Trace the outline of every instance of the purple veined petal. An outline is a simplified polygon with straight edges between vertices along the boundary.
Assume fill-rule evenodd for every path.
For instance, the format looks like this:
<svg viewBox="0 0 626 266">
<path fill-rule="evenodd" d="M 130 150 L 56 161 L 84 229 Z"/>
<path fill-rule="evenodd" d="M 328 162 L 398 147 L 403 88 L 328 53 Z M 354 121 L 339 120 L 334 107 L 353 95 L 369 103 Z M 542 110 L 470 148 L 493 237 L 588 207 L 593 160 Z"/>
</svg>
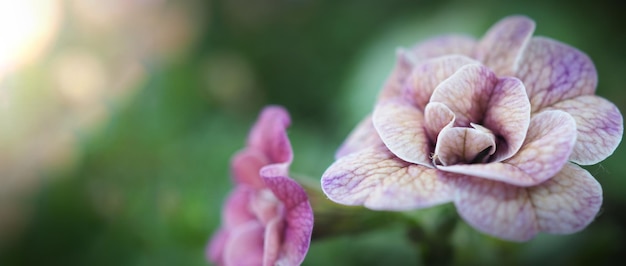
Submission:
<svg viewBox="0 0 626 266">
<path fill-rule="evenodd" d="M 446 106 L 443 103 L 433 102 L 426 105 L 424 113 L 425 118 L 424 125 L 427 135 L 429 139 L 432 143 L 436 143 L 439 133 L 446 127 L 450 127 L 453 125 L 455 117 L 454 113 Z"/>
<path fill-rule="evenodd" d="M 499 79 L 498 83 L 494 88 L 489 99 L 488 106 L 484 116 L 483 126 L 491 130 L 497 136 L 496 141 L 497 150 L 493 160 L 498 161 L 504 160 L 509 158 L 519 150 L 525 139 L 530 122 L 530 113 L 531 107 L 523 84 L 516 78 L 511 78 L 507 77 Z"/>
<path fill-rule="evenodd" d="M 479 231 L 503 239 L 515 241 L 526 241 L 532 238 L 539 230 L 534 210 L 529 198 L 528 193 L 524 188 L 484 179 L 471 177 L 462 177 L 457 179 L 457 191 L 455 201 L 454 201 L 459 214 L 466 222 Z"/>
<path fill-rule="evenodd" d="M 324 192 L 332 201 L 346 205 L 362 205 L 373 210 L 408 210 L 428 207 L 449 202 L 454 198 L 451 188 L 453 179 L 442 172 L 421 165 L 411 164 L 399 159 L 387 150 L 379 148 L 372 148 L 350 154 L 339 159 L 326 170 L 322 177 L 322 188 Z"/>
<path fill-rule="evenodd" d="M 284 204 L 287 210 L 304 202 L 308 201 L 308 197 L 302 187 L 295 181 L 287 176 L 283 176 L 281 170 L 277 170 L 281 165 L 269 165 L 261 169 L 261 174 L 268 188 L 271 190 L 278 200 Z"/>
<path fill-rule="evenodd" d="M 399 99 L 397 100 L 391 100 L 377 104 L 373 114 L 373 123 L 382 141 L 391 152 L 401 159 L 405 161 L 426 166 L 432 166 L 431 161 L 429 157 L 431 150 L 428 138 L 423 125 L 424 121 L 424 117 L 423 113 L 410 103 Z"/>
<path fill-rule="evenodd" d="M 265 187 L 265 185 L 259 174 L 261 168 L 269 163 L 267 156 L 259 150 L 248 148 L 237 153 L 231 161 L 231 170 L 234 179 L 237 184 L 245 184 L 258 189 Z"/>
<path fill-rule="evenodd" d="M 531 38 L 535 28 L 535 22 L 528 18 L 523 16 L 511 16 L 503 19 L 490 28 L 490 29 L 481 40 L 476 47 L 475 53 L 475 57 L 493 70 L 499 76 L 512 76 L 515 72 L 519 63 L 521 54 Z"/>
<path fill-rule="evenodd" d="M 450 77 L 462 67 L 471 64 L 479 64 L 479 62 L 463 55 L 447 55 L 424 61 L 414 67 L 404 85 L 402 97 L 412 101 L 420 110 L 424 110 L 425 106 L 429 101 L 434 91 L 439 84 Z"/>
<path fill-rule="evenodd" d="M 261 173 L 267 185 L 278 199 L 284 204 L 284 219 L 285 225 L 283 238 L 283 242 L 278 259 L 278 265 L 299 265 L 304 259 L 309 247 L 313 226 L 313 211 L 307 196 L 304 190 L 297 182 L 290 178 L 283 176 L 279 176 L 273 175 L 271 165 L 262 169 Z"/>
<path fill-rule="evenodd" d="M 545 107 L 561 101 L 573 98 L 577 96 L 594 94 L 597 83 L 597 74 L 594 64 L 588 56 L 577 49 L 567 45 L 551 39 L 543 37 L 533 37 L 529 44 L 522 55 L 517 73 L 514 75 L 521 79 L 526 87 L 531 104 L 533 113 L 541 111 Z"/>
<path fill-rule="evenodd" d="M 437 166 L 440 164 L 444 166 L 457 164 L 474 163 L 483 163 L 491 155 L 495 152 L 496 148 L 495 138 L 492 133 L 473 128 L 457 127 L 446 127 L 439 134 L 434 154 L 434 160 Z"/>
<path fill-rule="evenodd" d="M 495 162 L 483 164 L 469 164 L 445 166 L 438 166 L 439 170 L 476 177 L 494 180 L 518 186 L 533 186 L 545 181 L 555 175 L 567 162 L 576 141 L 576 125 L 574 120 L 567 112 L 552 110 L 535 115 L 532 119 L 526 139 L 519 152 L 509 159 L 502 162 Z"/>
<path fill-rule="evenodd" d="M 282 235 L 282 231 L 284 227 L 284 222 L 282 217 L 276 217 L 267 223 L 265 230 L 264 245 L 263 266 L 272 266 L 276 265 L 279 258 L 280 249 L 282 245 L 281 241 Z"/>
<path fill-rule="evenodd" d="M 532 238 L 540 231 L 556 234 L 567 234 L 576 232 L 587 226 L 595 217 L 598 212 L 602 202 L 602 191 L 600 186 L 594 178 L 585 170 L 568 162 L 554 177 L 545 182 L 533 187 L 519 187 L 503 183 L 475 178 L 465 178 L 459 179 L 457 196 L 455 204 L 460 215 L 472 226 L 482 232 L 501 238 L 514 241 L 526 241 Z"/>
<path fill-rule="evenodd" d="M 441 56 L 454 54 L 458 54 L 470 57 L 477 42 L 473 37 L 467 35 L 455 34 L 450 35 L 444 35 L 426 40 L 413 47 L 411 50 L 414 57 L 418 62 L 424 60 Z"/>
<path fill-rule="evenodd" d="M 313 212 L 309 202 L 302 202 L 289 210 L 286 214 L 285 220 L 287 225 L 284 231 L 284 239 L 277 265 L 300 265 L 304 259 L 309 248 L 313 225 Z"/>
<path fill-rule="evenodd" d="M 438 102 L 445 105 L 452 110 L 455 115 L 455 126 L 460 126 L 467 127 L 472 123 L 476 123 L 482 120 L 485 113 L 489 108 L 488 104 L 492 93 L 498 81 L 498 79 L 493 72 L 486 67 L 478 64 L 470 64 L 462 67 L 451 76 L 439 84 L 430 98 L 430 102 Z"/>
<path fill-rule="evenodd" d="M 385 82 L 381 91 L 378 96 L 378 100 L 380 101 L 398 97 L 402 95 L 402 86 L 412 69 L 414 65 L 414 60 L 409 50 L 404 49 L 400 48 L 396 52 L 396 58 L 397 56 L 396 64 L 394 68 Z"/>
<path fill-rule="evenodd" d="M 537 186 L 528 188 L 531 201 L 535 209 L 538 224 L 541 231 L 556 234 L 570 234 L 581 230 L 590 224 L 596 216 L 602 204 L 602 189 L 600 185 L 590 173 L 578 166 L 568 162 L 559 173 L 551 179 Z"/>
<path fill-rule="evenodd" d="M 271 163 L 278 163 L 291 162 L 293 154 L 292 153 L 292 148 L 286 133 L 286 128 L 290 125 L 291 121 L 288 113 L 283 107 L 277 106 L 268 106 L 263 109 L 251 131 L 248 138 L 248 148 L 257 149 L 265 153 Z"/>
<path fill-rule="evenodd" d="M 372 115 L 370 114 L 363 119 L 352 131 L 347 138 L 342 144 L 335 154 L 335 159 L 342 157 L 350 153 L 354 152 L 370 147 L 375 147 L 380 146 L 384 144 L 380 138 L 374 127 L 372 120 Z"/>
<path fill-rule="evenodd" d="M 208 260 L 218 265 L 224 265 L 223 257 L 224 249 L 227 241 L 229 237 L 228 231 L 223 229 L 219 229 L 212 237 L 208 246 L 205 252 L 205 255 Z"/>
<path fill-rule="evenodd" d="M 566 111 L 575 119 L 577 126 L 577 141 L 572 154 L 569 159 L 574 162 L 579 164 L 586 165 L 595 164 L 603 160 L 614 152 L 621 140 L 623 132 L 623 119 L 621 113 L 615 105 L 607 100 L 598 96 L 592 95 L 586 95 L 559 102 L 549 108 Z"/>
<path fill-rule="evenodd" d="M 239 226 L 230 232 L 230 236 L 226 243 L 224 251 L 224 265 L 262 265 L 264 252 L 264 241 L 265 227 L 256 221 L 251 221 Z"/>
</svg>

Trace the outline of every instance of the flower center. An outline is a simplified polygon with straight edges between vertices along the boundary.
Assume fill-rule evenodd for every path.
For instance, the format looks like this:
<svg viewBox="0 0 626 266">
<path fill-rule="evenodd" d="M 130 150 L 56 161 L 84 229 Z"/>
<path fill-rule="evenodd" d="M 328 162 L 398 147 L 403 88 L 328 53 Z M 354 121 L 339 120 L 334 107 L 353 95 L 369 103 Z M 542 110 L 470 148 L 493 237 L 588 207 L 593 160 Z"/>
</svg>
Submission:
<svg viewBox="0 0 626 266">
<path fill-rule="evenodd" d="M 474 123 L 470 123 L 470 127 L 444 127 L 439 134 L 432 159 L 435 166 L 440 165 L 445 166 L 457 164 L 465 164 L 484 163 L 488 162 L 490 158 L 496 151 L 496 139 L 494 135 L 489 129 Z"/>
<path fill-rule="evenodd" d="M 278 216 L 282 216 L 284 211 L 284 206 L 275 196 L 270 189 L 263 189 L 256 192 L 251 200 L 250 207 L 252 212 L 263 225 L 267 225 L 268 222 Z"/>
</svg>

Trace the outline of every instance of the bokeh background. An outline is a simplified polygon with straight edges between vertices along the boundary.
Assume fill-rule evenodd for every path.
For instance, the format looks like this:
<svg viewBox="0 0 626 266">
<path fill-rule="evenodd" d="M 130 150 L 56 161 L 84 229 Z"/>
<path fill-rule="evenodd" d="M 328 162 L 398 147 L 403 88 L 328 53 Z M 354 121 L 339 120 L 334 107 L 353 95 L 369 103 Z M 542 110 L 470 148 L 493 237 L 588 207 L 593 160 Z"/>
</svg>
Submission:
<svg viewBox="0 0 626 266">
<path fill-rule="evenodd" d="M 316 181 L 333 159 L 334 151 L 356 123 L 369 112 L 377 92 L 393 65 L 396 47 L 406 47 L 431 36 L 451 32 L 466 33 L 480 37 L 491 24 L 510 14 L 525 14 L 537 22 L 536 34 L 552 37 L 579 48 L 593 58 L 599 74 L 598 94 L 616 103 L 621 110 L 626 110 L 626 48 L 623 10 L 601 1 L 414 1 L 254 0 L 171 1 L 163 0 L 0 0 L 0 265 L 207 265 L 203 252 L 210 235 L 220 226 L 220 206 L 232 185 L 229 176 L 229 158 L 243 146 L 247 132 L 264 104 L 281 104 L 291 112 L 293 124 L 289 131 L 295 154 L 292 171 Z M 587 168 L 604 185 L 604 205 L 598 218 L 583 232 L 566 236 L 541 235 L 526 244 L 508 243 L 482 235 L 462 223 L 454 232 L 454 264 L 533 264 L 602 265 L 623 258 L 626 224 L 626 149 L 621 146 L 610 159 Z M 314 241 L 303 265 L 419 265 L 421 254 L 408 242 L 405 228 L 393 224 L 370 232 L 325 238 Z"/>
</svg>

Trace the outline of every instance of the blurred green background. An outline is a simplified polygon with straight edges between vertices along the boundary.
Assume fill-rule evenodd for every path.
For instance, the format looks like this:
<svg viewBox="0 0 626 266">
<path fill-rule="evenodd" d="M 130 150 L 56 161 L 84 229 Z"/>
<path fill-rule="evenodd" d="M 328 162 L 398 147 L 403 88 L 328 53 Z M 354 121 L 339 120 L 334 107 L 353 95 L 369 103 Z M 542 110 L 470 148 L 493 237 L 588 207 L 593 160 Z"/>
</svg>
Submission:
<svg viewBox="0 0 626 266">
<path fill-rule="evenodd" d="M 0 265 L 207 265 L 203 252 L 209 237 L 219 226 L 221 204 L 232 186 L 229 176 L 229 161 L 232 154 L 243 147 L 245 138 L 260 109 L 267 104 L 281 104 L 291 112 L 293 123 L 289 131 L 295 154 L 292 171 L 317 180 L 333 160 L 334 151 L 356 123 L 371 110 L 376 93 L 394 64 L 396 46 L 406 47 L 432 36 L 451 32 L 466 33 L 479 37 L 495 22 L 510 14 L 525 14 L 537 22 L 536 34 L 552 37 L 585 51 L 595 62 L 599 77 L 598 93 L 626 110 L 625 84 L 626 48 L 623 11 L 601 1 L 433 1 L 233 0 L 227 1 L 97 0 L 28 0 L 0 3 L 0 37 L 5 46 L 0 46 Z M 600 265 L 622 260 L 626 235 L 626 149 L 618 148 L 614 155 L 598 165 L 586 167 L 604 185 L 604 205 L 598 218 L 583 232 L 565 236 L 541 235 L 526 244 L 509 243 L 486 237 L 462 223 L 454 233 L 455 264 L 535 264 Z M 407 240 L 405 228 L 394 225 L 370 232 L 315 240 L 303 265 L 414 265 L 422 259 Z"/>
</svg>

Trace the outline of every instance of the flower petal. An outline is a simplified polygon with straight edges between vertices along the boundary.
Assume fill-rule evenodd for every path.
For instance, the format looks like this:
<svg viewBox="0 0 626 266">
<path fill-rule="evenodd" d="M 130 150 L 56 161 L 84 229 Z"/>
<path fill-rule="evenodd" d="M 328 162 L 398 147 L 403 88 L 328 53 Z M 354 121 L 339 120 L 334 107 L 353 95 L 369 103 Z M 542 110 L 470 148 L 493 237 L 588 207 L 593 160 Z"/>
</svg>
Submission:
<svg viewBox="0 0 626 266">
<path fill-rule="evenodd" d="M 594 94 L 597 83 L 597 75 L 595 67 L 593 63 L 588 56 L 577 49 L 567 45 L 551 39 L 542 37 L 534 37 L 530 42 L 522 56 L 518 71 L 515 76 L 521 79 L 526 87 L 532 107 L 532 113 L 537 112 L 555 103 L 582 95 Z"/>
<path fill-rule="evenodd" d="M 255 149 L 248 148 L 237 153 L 231 161 L 231 170 L 234 179 L 237 184 L 245 184 L 258 189 L 265 187 L 265 185 L 259 174 L 261 168 L 269 163 L 267 156 L 260 151 Z"/>
<path fill-rule="evenodd" d="M 242 186 L 236 186 L 230 194 L 223 208 L 222 212 L 223 225 L 227 228 L 232 228 L 256 219 L 253 213 L 250 211 L 249 206 L 251 199 L 251 197 L 254 192 L 252 188 L 246 186 L 240 185 Z"/>
<path fill-rule="evenodd" d="M 267 186 L 271 189 L 274 194 L 285 206 L 285 226 L 282 246 L 278 259 L 279 265 L 299 265 L 304 259 L 309 247 L 313 226 L 313 211 L 306 194 L 303 188 L 296 182 L 292 179 L 287 177 L 273 175 L 271 166 L 261 169 L 261 174 L 266 182 Z"/>
<path fill-rule="evenodd" d="M 524 86 L 521 81 L 515 78 L 501 78 L 493 90 L 484 117 L 483 126 L 491 130 L 496 137 L 496 144 L 497 150 L 493 160 L 500 161 L 509 158 L 519 150 L 524 141 L 530 122 L 530 113 L 531 107 Z"/>
<path fill-rule="evenodd" d="M 451 179 L 443 173 L 431 168 L 406 162 L 399 159 L 387 150 L 371 148 L 341 158 L 331 165 L 322 176 L 322 189 L 331 200 L 344 205 L 363 205 L 368 208 L 378 210 L 406 210 L 429 207 L 451 201 L 453 197 L 450 185 Z"/>
<path fill-rule="evenodd" d="M 449 165 L 471 163 L 483 163 L 489 156 L 495 152 L 495 138 L 492 133 L 472 128 L 458 127 L 445 127 L 440 133 L 437 142 L 433 159 L 437 165 Z"/>
<path fill-rule="evenodd" d="M 416 65 L 404 85 L 403 94 L 403 98 L 410 100 L 421 110 L 423 110 L 430 99 L 436 87 L 443 81 L 447 79 L 460 69 L 462 67 L 469 64 L 478 64 L 479 62 L 465 56 L 459 55 L 447 55 L 421 62 L 420 64 Z"/>
<path fill-rule="evenodd" d="M 595 164 L 603 160 L 614 152 L 621 140 L 623 132 L 623 119 L 621 114 L 617 107 L 612 103 L 605 99 L 594 95 L 586 95 L 556 103 L 550 107 L 556 109 L 568 112 L 576 121 L 578 134 L 577 141 L 572 154 L 569 159 L 574 162 L 579 164 L 586 165 Z"/>
<path fill-rule="evenodd" d="M 535 28 L 535 23 L 529 18 L 522 16 L 510 16 L 498 22 L 486 33 L 477 46 L 475 52 L 475 57 L 493 70 L 499 76 L 512 76 L 515 72 L 519 61 L 520 55 L 531 38 Z"/>
<path fill-rule="evenodd" d="M 574 119 L 568 114 L 561 111 L 556 110 L 552 111 L 546 111 L 536 115 L 532 118 L 526 138 L 525 142 L 519 152 L 505 162 L 515 166 L 532 176 L 539 182 L 543 181 L 553 176 L 560 171 L 560 170 L 567 161 L 572 152 L 576 139 L 576 124 Z"/>
<path fill-rule="evenodd" d="M 265 231 L 264 239 L 264 243 L 263 266 L 272 266 L 276 265 L 279 258 L 279 253 L 282 245 L 281 241 L 282 235 L 282 231 L 284 227 L 284 222 L 281 217 L 275 217 L 274 219 L 270 220 L 266 226 Z M 295 263 L 291 265 L 296 265 Z"/>
<path fill-rule="evenodd" d="M 526 189 L 498 182 L 478 178 L 467 177 L 463 178 L 459 178 L 457 184 L 458 190 L 456 195 L 455 204 L 459 215 L 471 226 L 484 233 L 504 239 L 516 241 L 526 241 L 533 237 L 538 231 L 538 227 L 536 223 L 536 217 Z"/>
<path fill-rule="evenodd" d="M 598 212 L 602 202 L 602 193 L 600 185 L 587 171 L 568 162 L 553 178 L 536 186 L 526 188 L 509 185 L 504 183 L 473 178 L 465 178 L 459 179 L 457 196 L 455 204 L 460 215 L 471 225 L 480 231 L 501 238 L 516 241 L 528 241 L 540 231 L 557 234 L 564 234 L 573 233 L 582 229 L 590 223 Z"/>
<path fill-rule="evenodd" d="M 312 208 L 308 201 L 306 202 L 302 202 L 296 206 L 292 207 L 286 214 L 286 227 L 284 231 L 284 237 L 283 244 L 281 248 L 281 253 L 278 260 L 278 265 L 300 265 L 304 259 L 309 248 L 314 220 Z"/>
<path fill-rule="evenodd" d="M 284 207 L 288 210 L 296 206 L 297 206 L 303 202 L 307 202 L 308 200 L 307 194 L 304 190 L 297 182 L 290 178 L 285 176 L 281 176 L 282 172 L 280 171 L 276 171 L 274 165 L 264 167 L 261 171 L 261 174 L 267 186 L 273 193 L 276 198 L 286 206 Z"/>
<path fill-rule="evenodd" d="M 562 111 L 553 110 L 540 113 L 532 118 L 526 140 L 519 152 L 506 161 L 483 164 L 475 164 L 442 166 L 438 167 L 439 170 L 499 181 L 518 186 L 531 186 L 536 185 L 554 176 L 563 166 L 567 161 L 573 149 L 576 138 L 576 125 L 574 119 L 568 114 Z"/>
<path fill-rule="evenodd" d="M 384 144 L 380 138 L 374 127 L 372 120 L 372 115 L 370 114 L 361 121 L 352 131 L 347 138 L 342 144 L 335 154 L 335 159 L 342 157 L 350 153 L 358 151 L 365 148 L 372 147 L 380 146 Z"/>
<path fill-rule="evenodd" d="M 455 117 L 453 112 L 446 106 L 441 103 L 433 102 L 426 105 L 424 113 L 425 118 L 424 125 L 429 139 L 432 143 L 436 143 L 439 133 L 447 126 L 451 127 L 453 125 Z"/>
<path fill-rule="evenodd" d="M 205 252 L 205 255 L 208 260 L 218 265 L 224 265 L 223 257 L 224 249 L 229 236 L 228 231 L 224 230 L 225 229 L 221 229 L 215 233 L 211 239 L 209 244 Z"/>
<path fill-rule="evenodd" d="M 602 189 L 600 185 L 589 172 L 574 164 L 568 162 L 556 176 L 538 186 L 528 188 L 531 201 L 535 209 L 537 221 L 541 231 L 557 234 L 568 234 L 576 232 L 586 227 L 596 216 L 602 204 Z"/>
<path fill-rule="evenodd" d="M 489 98 L 498 80 L 494 73 L 484 66 L 476 64 L 470 64 L 462 67 L 450 77 L 439 84 L 433 93 L 430 102 L 438 102 L 442 103 L 451 109 L 456 116 L 455 122 L 455 126 L 459 126 L 468 127 L 472 122 L 477 123 L 482 121 L 484 114 L 488 107 Z"/>
<path fill-rule="evenodd" d="M 420 43 L 411 49 L 413 57 L 417 62 L 428 59 L 446 55 L 457 54 L 468 56 L 471 56 L 473 50 L 476 45 L 476 41 L 473 37 L 466 35 L 453 34 L 436 37 L 426 40 Z"/>
<path fill-rule="evenodd" d="M 391 100 L 377 104 L 373 114 L 373 123 L 380 137 L 389 150 L 399 158 L 408 162 L 429 166 L 431 165 L 431 161 L 429 157 L 430 151 L 430 145 L 423 126 L 424 116 L 422 112 L 409 103 L 398 99 L 399 100 Z"/>
<path fill-rule="evenodd" d="M 251 221 L 240 226 L 233 230 L 225 246 L 224 253 L 224 265 L 260 265 L 263 263 L 264 245 L 264 240 L 265 228 L 259 223 L 255 221 Z"/>
<path fill-rule="evenodd" d="M 286 129 L 291 123 L 288 112 L 283 108 L 279 106 L 268 106 L 263 109 L 257 121 L 253 127 L 248 137 L 248 147 L 263 152 L 268 158 L 270 163 L 280 163 L 291 162 L 293 154 L 292 153 L 292 148 L 286 133 Z"/>
</svg>

